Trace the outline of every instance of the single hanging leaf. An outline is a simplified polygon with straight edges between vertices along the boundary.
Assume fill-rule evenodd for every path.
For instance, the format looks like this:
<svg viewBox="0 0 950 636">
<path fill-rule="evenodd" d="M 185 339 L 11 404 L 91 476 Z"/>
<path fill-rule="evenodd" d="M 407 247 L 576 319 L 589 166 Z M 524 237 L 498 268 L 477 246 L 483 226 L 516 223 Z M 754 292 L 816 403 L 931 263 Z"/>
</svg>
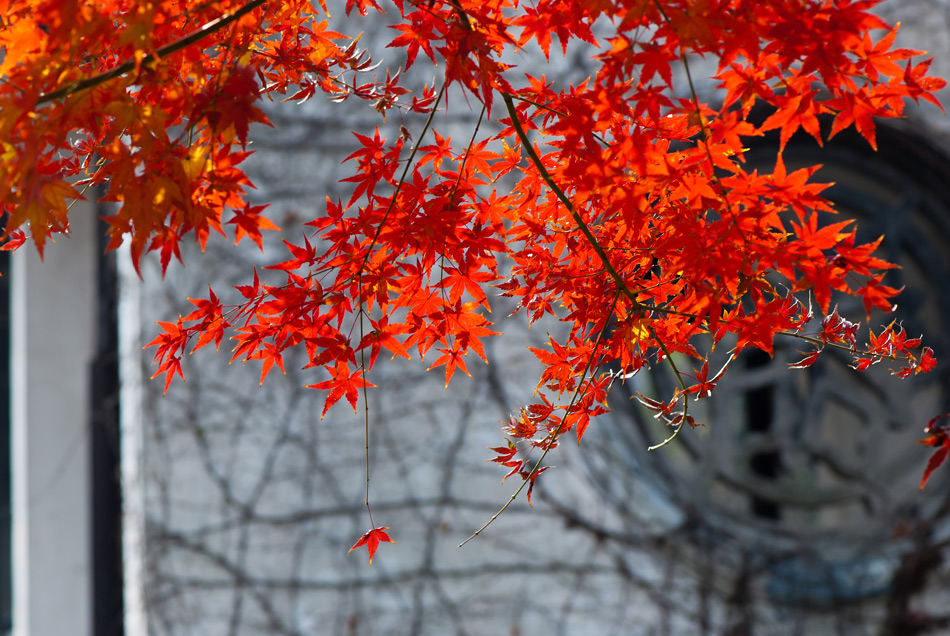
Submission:
<svg viewBox="0 0 950 636">
<path fill-rule="evenodd" d="M 378 527 L 368 531 L 350 548 L 349 553 L 356 549 L 365 545 L 369 554 L 369 563 L 372 567 L 372 560 L 380 542 L 397 543 L 385 532 L 390 527 Z"/>
</svg>

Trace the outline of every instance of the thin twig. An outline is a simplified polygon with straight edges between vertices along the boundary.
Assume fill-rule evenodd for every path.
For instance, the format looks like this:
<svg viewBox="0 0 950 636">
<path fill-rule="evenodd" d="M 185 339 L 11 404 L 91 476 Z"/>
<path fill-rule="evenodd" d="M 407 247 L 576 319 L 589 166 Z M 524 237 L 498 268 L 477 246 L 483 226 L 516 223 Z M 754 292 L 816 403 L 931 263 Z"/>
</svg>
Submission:
<svg viewBox="0 0 950 636">
<path fill-rule="evenodd" d="M 618 290 L 605 321 L 577 387 L 556 428 L 550 436 L 550 440 L 545 447 L 540 456 L 527 476 L 519 487 L 499 510 L 480 528 L 458 546 L 460 548 L 477 536 L 496 520 L 509 506 L 538 472 L 544 459 L 557 440 L 571 410 L 580 395 L 583 386 L 593 366 L 595 358 L 599 360 L 602 356 L 597 353 L 603 339 L 609 329 L 611 320 L 622 292 Z"/>
<path fill-rule="evenodd" d="M 579 213 L 575 210 L 571 201 L 550 176 L 528 139 L 518 117 L 511 96 L 506 93 L 502 93 L 513 127 L 529 157 L 543 179 L 565 206 L 593 249 L 597 254 L 608 273 L 614 280 L 619 293 L 623 293 L 631 303 L 634 310 L 641 311 L 654 311 L 671 314 L 690 316 L 681 312 L 643 304 L 639 301 L 613 266 L 603 249 Z M 648 325 L 647 328 L 680 384 L 684 392 L 686 391 L 685 381 L 672 358 L 669 351 L 652 326 Z M 666 444 L 674 438 L 687 418 L 688 404 L 684 399 L 681 425 L 670 438 L 656 448 Z"/>
<path fill-rule="evenodd" d="M 600 244 L 586 223 L 574 207 L 572 202 L 555 182 L 548 172 L 528 139 L 519 119 L 512 100 L 512 96 L 506 93 L 501 93 L 504 101 L 513 127 L 521 143 L 539 174 L 552 191 L 564 205 L 592 248 L 600 259 L 605 269 L 617 285 L 618 291 L 628 298 L 634 310 L 641 311 L 655 310 L 670 313 L 676 313 L 645 305 L 639 301 L 613 266 Z"/>
<path fill-rule="evenodd" d="M 415 156 L 430 126 L 437 108 L 445 89 L 445 83 L 443 83 L 424 126 L 408 158 L 402 174 L 391 197 L 390 202 L 378 226 L 371 243 L 357 273 L 357 285 L 362 290 L 361 280 L 366 264 L 392 209 L 399 191 L 404 183 Z M 360 353 L 360 363 L 362 375 L 362 390 L 364 406 L 364 437 L 365 471 L 365 503 L 372 528 L 376 528 L 373 519 L 369 499 L 370 477 L 369 439 L 369 411 L 367 393 L 367 384 L 365 358 L 365 348 Z M 360 342 L 364 340 L 364 329 L 363 320 L 365 313 L 363 306 L 363 297 L 361 292 L 359 300 L 360 304 L 359 316 Z"/>
<path fill-rule="evenodd" d="M 439 103 L 444 93 L 446 85 L 444 81 L 436 97 L 431 110 L 423 128 L 407 159 L 404 169 L 396 186 L 386 209 L 363 259 L 358 273 L 361 274 L 371 256 L 371 252 L 376 245 L 390 213 L 394 207 L 397 196 L 403 185 L 410 169 L 413 165 L 413 161 L 434 118 Z"/>
<path fill-rule="evenodd" d="M 139 63 L 139 66 L 150 63 L 174 53 L 200 41 L 209 35 L 223 28 L 264 4 L 267 0 L 253 0 L 232 13 L 220 17 L 209 22 L 192 33 L 158 49 L 155 53 L 146 54 Z M 35 104 L 40 105 L 97 86 L 136 69 L 136 61 L 130 60 L 104 73 L 81 80 L 40 96 Z"/>
<path fill-rule="evenodd" d="M 370 467 L 369 444 L 369 412 L 367 388 L 367 373 L 365 361 L 365 349 L 360 349 L 360 365 L 362 377 L 362 394 L 364 405 L 364 446 L 365 468 L 365 504 L 369 517 L 371 528 L 376 528 L 372 515 L 369 498 L 370 486 Z M 360 342 L 362 343 L 364 339 L 364 312 L 362 295 L 360 295 L 360 304 L 358 318 L 360 330 Z M 358 283 L 361 288 L 362 269 L 359 274 L 359 279 Z"/>
</svg>

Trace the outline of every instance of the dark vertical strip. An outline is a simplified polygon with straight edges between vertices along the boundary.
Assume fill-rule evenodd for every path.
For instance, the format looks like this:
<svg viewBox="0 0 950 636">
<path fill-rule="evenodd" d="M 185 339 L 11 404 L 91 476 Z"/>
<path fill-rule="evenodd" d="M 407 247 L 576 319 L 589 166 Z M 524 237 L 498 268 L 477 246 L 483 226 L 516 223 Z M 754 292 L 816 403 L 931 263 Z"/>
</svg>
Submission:
<svg viewBox="0 0 950 636">
<path fill-rule="evenodd" d="M 12 581 L 11 496 L 11 457 L 10 453 L 11 417 L 11 391 L 10 358 L 11 354 L 10 309 L 10 256 L 8 252 L 0 251 L 0 630 L 7 634 L 12 628 Z"/>
<path fill-rule="evenodd" d="M 770 384 L 749 390 L 745 396 L 747 419 L 747 427 L 750 432 L 767 433 L 771 428 L 774 415 L 774 387 Z M 751 458 L 750 467 L 753 473 L 767 480 L 773 480 L 778 477 L 781 465 L 780 453 L 773 451 L 755 453 Z M 776 502 L 759 497 L 753 496 L 750 503 L 752 513 L 759 518 L 777 520 L 781 518 L 781 508 Z M 771 357 L 759 350 L 752 350 L 746 360 L 746 366 L 751 369 L 764 367 L 770 363 Z"/>
<path fill-rule="evenodd" d="M 105 254 L 105 240 L 104 224 L 99 236 L 97 344 L 97 354 L 93 364 L 91 445 L 92 449 L 92 516 L 93 610 L 94 632 L 97 636 L 120 636 L 124 635 L 123 614 L 122 527 L 121 510 L 122 499 L 120 475 L 118 342 L 118 288 L 114 252 Z"/>
</svg>

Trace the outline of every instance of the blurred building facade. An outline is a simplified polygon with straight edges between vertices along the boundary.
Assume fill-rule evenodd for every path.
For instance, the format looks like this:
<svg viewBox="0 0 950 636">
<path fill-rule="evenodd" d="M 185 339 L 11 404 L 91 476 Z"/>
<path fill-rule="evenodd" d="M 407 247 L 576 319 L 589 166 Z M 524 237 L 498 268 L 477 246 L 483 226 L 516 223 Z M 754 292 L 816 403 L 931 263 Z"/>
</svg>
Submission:
<svg viewBox="0 0 950 636">
<path fill-rule="evenodd" d="M 950 538 L 950 502 L 946 480 L 916 491 L 927 452 L 913 443 L 930 414 L 950 411 L 949 364 L 912 386 L 875 375 L 855 376 L 833 357 L 805 374 L 785 371 L 795 346 L 771 358 L 748 356 L 707 409 L 708 428 L 684 435 L 676 447 L 648 455 L 644 449 L 661 434 L 618 391 L 615 413 L 592 425 L 579 449 L 563 444 L 534 492 L 532 509 L 521 498 L 484 533 L 461 549 L 456 546 L 492 516 L 514 490 L 485 450 L 500 443 L 499 420 L 530 399 L 538 373 L 520 346 L 546 342 L 545 329 L 505 321 L 505 338 L 486 345 L 490 365 L 471 364 L 472 378 L 455 378 L 451 388 L 417 362 L 394 361 L 378 366 L 370 393 L 372 494 L 375 521 L 393 528 L 394 546 L 383 546 L 370 569 L 364 555 L 346 552 L 369 525 L 363 500 L 363 421 L 341 404 L 321 420 L 321 396 L 302 386 L 319 381 L 292 358 L 259 389 L 257 369 L 240 367 L 207 350 L 186 358 L 185 378 L 164 396 L 143 346 L 155 336 L 154 322 L 190 312 L 188 299 L 244 281 L 253 266 L 282 256 L 276 239 L 261 254 L 214 242 L 162 278 L 156 263 L 147 262 L 140 280 L 123 257 L 102 259 L 93 205 L 73 213 L 72 236 L 50 247 L 44 263 L 26 249 L 3 262 L 10 347 L 0 377 L 9 387 L 9 526 L 10 563 L 0 565 L 0 625 L 17 636 L 218 635 L 672 634 L 787 635 L 796 634 L 950 634 L 950 570 L 944 564 Z M 921 108 L 880 133 L 878 155 L 846 135 L 820 151 L 804 141 L 790 144 L 787 162 L 824 162 L 822 177 L 837 183 L 829 196 L 872 237 L 886 234 L 885 256 L 903 266 L 887 284 L 907 287 L 899 317 L 910 332 L 925 332 L 938 353 L 950 351 L 945 319 L 950 310 L 950 123 L 937 109 Z M 251 163 L 254 203 L 269 202 L 274 219 L 291 238 L 325 196 L 345 196 L 341 160 L 351 151 L 349 132 L 381 124 L 375 111 L 321 103 L 317 98 L 302 106 L 273 103 L 268 111 L 275 128 L 255 130 Z M 930 50 L 936 74 L 950 78 L 950 1 L 918 0 L 886 3 L 886 18 L 901 21 L 904 46 Z M 440 134 L 468 138 L 476 117 L 463 107 L 434 121 Z M 634 390 L 663 389 L 670 380 L 659 373 L 639 378 Z M 567 58 L 562 75 L 584 75 L 583 61 Z M 392 115 L 380 134 L 398 134 L 400 122 Z M 769 151 L 768 140 L 750 152 L 750 162 Z M 366 27 L 365 43 L 384 26 Z M 493 315 L 509 313 L 500 299 Z"/>
</svg>

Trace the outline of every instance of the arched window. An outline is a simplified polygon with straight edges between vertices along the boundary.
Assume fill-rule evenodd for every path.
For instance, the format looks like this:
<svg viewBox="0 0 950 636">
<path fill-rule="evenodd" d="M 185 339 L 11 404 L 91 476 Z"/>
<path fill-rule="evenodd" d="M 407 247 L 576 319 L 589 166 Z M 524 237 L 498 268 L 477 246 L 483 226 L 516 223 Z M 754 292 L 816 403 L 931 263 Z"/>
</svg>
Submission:
<svg viewBox="0 0 950 636">
<path fill-rule="evenodd" d="M 906 381 L 890 377 L 886 363 L 861 374 L 849 368 L 850 356 L 828 351 L 807 371 L 790 371 L 787 365 L 801 359 L 808 345 L 792 338 L 776 341 L 775 356 L 747 350 L 734 362 L 712 398 L 691 405 L 691 411 L 709 427 L 683 431 L 671 445 L 652 453 L 645 450 L 670 433 L 630 398 L 636 392 L 671 396 L 676 386 L 673 375 L 663 366 L 616 387 L 614 414 L 602 430 L 614 469 L 602 465 L 594 474 L 609 502 L 621 492 L 633 493 L 633 501 L 618 503 L 625 511 L 668 537 L 670 533 L 733 551 L 765 591 L 769 601 L 779 605 L 829 607 L 899 591 L 902 558 L 922 545 L 937 546 L 950 537 L 950 501 L 944 469 L 922 493 L 917 489 L 929 450 L 917 444 L 928 418 L 950 410 L 949 364 L 941 363 L 933 373 Z M 807 135 L 794 138 L 783 152 L 788 169 L 823 163 L 813 180 L 835 184 L 825 192 L 843 217 L 856 218 L 863 243 L 885 235 L 879 254 L 902 267 L 888 272 L 885 284 L 904 289 L 895 315 L 872 314 L 872 327 L 897 319 L 912 336 L 923 334 L 937 352 L 950 352 L 946 323 L 950 310 L 950 162 L 919 134 L 883 125 L 878 132 L 878 154 L 856 135 L 841 134 L 820 148 Z M 750 166 L 774 160 L 776 140 L 767 139 L 747 154 Z M 863 321 L 864 310 L 859 301 L 841 298 L 841 313 Z M 725 345 L 710 362 L 711 376 L 729 354 Z"/>
</svg>

